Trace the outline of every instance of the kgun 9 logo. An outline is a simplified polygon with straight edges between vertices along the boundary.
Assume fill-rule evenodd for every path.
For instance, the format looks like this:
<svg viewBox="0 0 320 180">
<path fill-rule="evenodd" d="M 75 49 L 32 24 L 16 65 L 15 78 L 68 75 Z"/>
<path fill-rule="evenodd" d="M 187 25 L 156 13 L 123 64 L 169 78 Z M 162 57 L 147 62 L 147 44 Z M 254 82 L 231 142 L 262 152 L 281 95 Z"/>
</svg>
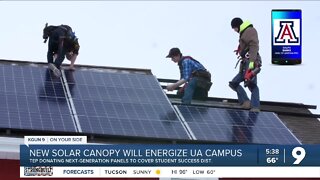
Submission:
<svg viewBox="0 0 320 180">
<path fill-rule="evenodd" d="M 300 164 L 301 161 L 305 158 L 306 154 L 306 152 L 304 148 L 300 147 L 295 147 L 292 151 L 292 157 L 296 159 L 293 164 L 297 165 Z"/>
</svg>

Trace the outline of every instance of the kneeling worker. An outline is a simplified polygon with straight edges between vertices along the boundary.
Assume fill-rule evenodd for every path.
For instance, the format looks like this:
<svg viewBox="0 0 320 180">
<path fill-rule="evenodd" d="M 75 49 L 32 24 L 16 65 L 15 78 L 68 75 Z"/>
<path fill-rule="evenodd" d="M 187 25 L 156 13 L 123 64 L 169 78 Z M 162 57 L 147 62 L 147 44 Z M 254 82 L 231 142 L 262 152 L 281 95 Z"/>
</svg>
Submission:
<svg viewBox="0 0 320 180">
<path fill-rule="evenodd" d="M 198 61 L 189 56 L 182 56 L 182 54 L 179 48 L 172 48 L 169 52 L 169 54 L 165 57 L 167 58 L 171 58 L 171 59 L 174 63 L 178 63 L 178 64 L 180 71 L 180 80 L 175 83 L 167 85 L 167 89 L 168 91 L 172 91 L 179 87 L 180 85 L 185 84 L 184 93 L 182 99 L 182 103 L 185 104 L 191 104 L 191 101 L 193 97 L 199 97 L 199 99 L 206 99 L 208 96 L 208 91 L 209 91 L 212 84 L 211 81 L 211 75 L 202 64 Z"/>
<path fill-rule="evenodd" d="M 72 70 L 74 70 L 74 64 L 76 60 L 79 53 L 79 50 L 80 46 L 78 40 L 78 39 L 70 26 L 66 25 L 54 26 L 47 26 L 47 23 L 45 27 L 43 30 L 43 37 L 45 43 L 49 37 L 49 39 L 47 56 L 47 60 L 49 64 L 48 66 L 53 72 L 55 76 L 60 77 L 61 75 L 60 67 L 65 58 L 66 57 L 68 58 L 67 59 L 71 61 L 70 68 Z"/>
</svg>

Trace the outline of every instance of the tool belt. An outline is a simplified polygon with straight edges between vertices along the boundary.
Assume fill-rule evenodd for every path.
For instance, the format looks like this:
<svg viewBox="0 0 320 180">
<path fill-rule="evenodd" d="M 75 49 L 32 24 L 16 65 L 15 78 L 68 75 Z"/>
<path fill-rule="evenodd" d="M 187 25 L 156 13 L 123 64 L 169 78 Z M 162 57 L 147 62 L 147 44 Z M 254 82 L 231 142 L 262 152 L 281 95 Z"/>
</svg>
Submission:
<svg viewBox="0 0 320 180">
<path fill-rule="evenodd" d="M 205 89 L 207 91 L 209 91 L 213 83 L 211 81 L 211 73 L 209 71 L 205 70 L 196 70 L 198 71 L 193 71 L 192 73 L 192 77 L 198 77 L 197 83 L 197 87 L 199 87 Z"/>
<path fill-rule="evenodd" d="M 243 73 L 247 70 L 248 66 L 247 68 L 247 64 L 249 60 L 250 59 L 241 59 L 240 62 L 239 73 Z M 255 69 L 257 68 L 261 69 L 261 65 L 262 67 L 261 61 L 255 61 L 254 64 Z M 258 74 L 260 72 L 259 70 Z"/>
</svg>

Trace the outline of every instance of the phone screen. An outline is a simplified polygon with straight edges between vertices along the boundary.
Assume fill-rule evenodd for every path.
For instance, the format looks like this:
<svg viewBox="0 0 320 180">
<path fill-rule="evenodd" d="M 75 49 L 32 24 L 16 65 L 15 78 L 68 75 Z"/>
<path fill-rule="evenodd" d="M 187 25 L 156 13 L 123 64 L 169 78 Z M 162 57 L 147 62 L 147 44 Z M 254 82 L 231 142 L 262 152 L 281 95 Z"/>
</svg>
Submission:
<svg viewBox="0 0 320 180">
<path fill-rule="evenodd" d="M 291 64 L 301 64 L 302 58 L 301 50 L 302 34 L 302 23 L 301 19 L 302 15 L 301 10 L 295 9 L 273 9 L 271 17 L 272 25 L 271 29 L 272 33 L 272 64 L 290 65 Z"/>
</svg>

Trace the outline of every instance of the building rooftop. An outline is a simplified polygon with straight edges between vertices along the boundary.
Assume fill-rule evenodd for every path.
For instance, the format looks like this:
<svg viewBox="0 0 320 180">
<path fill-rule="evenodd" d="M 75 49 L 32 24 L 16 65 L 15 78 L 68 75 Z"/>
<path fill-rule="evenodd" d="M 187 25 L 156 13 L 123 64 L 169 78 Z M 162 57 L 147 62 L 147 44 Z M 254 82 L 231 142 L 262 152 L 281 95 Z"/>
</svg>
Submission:
<svg viewBox="0 0 320 180">
<path fill-rule="evenodd" d="M 9 114 L 8 118 L 2 116 L 0 127 L 0 133 L 2 137 L 21 138 L 25 135 L 87 135 L 89 142 L 108 143 L 226 143 L 237 143 L 223 137 L 221 141 L 219 139 L 212 140 L 197 138 L 196 130 L 194 124 L 198 129 L 197 122 L 183 122 L 180 118 L 185 119 L 180 111 L 186 108 L 209 108 L 209 110 L 220 111 L 247 112 L 239 109 L 236 99 L 227 98 L 211 97 L 204 101 L 194 100 L 189 107 L 185 107 L 180 104 L 181 99 L 176 95 L 163 91 L 167 83 L 177 81 L 170 79 L 156 79 L 152 74 L 151 70 L 130 68 L 77 65 L 76 71 L 72 72 L 63 67 L 64 75 L 62 81 L 57 81 L 51 75 L 47 78 L 47 63 L 40 63 L 12 60 L 0 60 L 0 83 L 4 84 L 0 90 L 1 97 L 8 101 L 8 97 L 16 99 L 16 104 L 8 102 L 6 107 L 0 109 L 0 113 Z M 320 130 L 319 115 L 310 113 L 310 109 L 316 109 L 316 105 L 308 105 L 301 103 L 261 101 L 261 112 L 270 115 L 274 113 L 291 133 L 303 144 L 320 144 Z M 24 102 L 19 102 L 22 98 L 31 99 L 35 98 L 40 109 L 43 102 L 49 107 L 45 115 L 50 115 L 52 119 L 44 118 L 43 112 L 33 111 L 31 104 L 23 107 Z M 27 121 L 43 123 L 42 127 L 29 124 L 22 120 L 27 113 L 30 117 Z M 223 127 L 227 128 L 225 136 L 229 136 L 234 127 Z M 51 115 L 56 113 L 55 108 L 61 113 L 58 119 Z M 26 84 L 30 84 L 35 92 L 28 91 Z M 63 90 L 62 95 L 57 92 L 61 85 Z M 70 112 L 61 112 L 62 107 L 67 108 Z M 21 81 L 25 84 L 23 89 L 19 88 Z M 14 125 L 11 121 L 18 122 L 19 126 Z M 143 83 L 149 87 L 140 87 Z M 261 128 L 257 123 L 254 128 Z M 40 118 L 34 121 L 34 117 Z M 27 104 L 32 102 L 28 99 Z M 252 143 L 251 141 L 241 143 Z M 9 125 L 4 123 L 8 121 Z"/>
<path fill-rule="evenodd" d="M 287 102 L 281 102 L 265 101 L 261 100 L 261 112 L 274 112 L 293 134 L 300 140 L 302 144 L 320 144 L 320 131 L 319 133 L 320 125 L 319 121 L 320 115 L 318 114 L 313 114 L 309 109 L 317 109 L 317 105 L 309 105 L 301 103 Z M 205 101 L 195 100 L 191 101 L 193 106 L 201 106 L 218 108 L 237 109 L 241 109 L 236 99 L 215 97 L 210 97 Z M 167 95 L 173 104 L 180 104 L 182 98 L 172 93 L 167 92 Z M 165 89 L 167 83 L 175 82 L 178 80 L 166 79 L 158 79 L 162 84 L 162 88 Z"/>
</svg>

